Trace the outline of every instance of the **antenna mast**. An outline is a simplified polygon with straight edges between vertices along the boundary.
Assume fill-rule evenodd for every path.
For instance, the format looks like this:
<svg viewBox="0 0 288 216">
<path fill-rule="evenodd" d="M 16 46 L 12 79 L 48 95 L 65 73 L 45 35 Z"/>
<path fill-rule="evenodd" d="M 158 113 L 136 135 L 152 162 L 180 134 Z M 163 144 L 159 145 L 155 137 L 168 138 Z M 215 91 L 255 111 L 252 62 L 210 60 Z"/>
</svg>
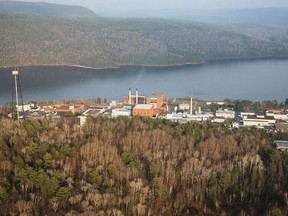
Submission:
<svg viewBox="0 0 288 216">
<path fill-rule="evenodd" d="M 22 109 L 22 113 L 24 117 L 23 103 L 21 87 L 20 82 L 19 75 L 19 71 L 17 70 L 13 70 L 12 73 L 13 78 L 12 79 L 12 116 L 15 109 L 16 107 L 16 112 L 18 124 L 20 123 L 20 110 L 19 101 L 20 99 Z M 14 96 L 15 98 L 16 105 L 14 102 Z"/>
</svg>

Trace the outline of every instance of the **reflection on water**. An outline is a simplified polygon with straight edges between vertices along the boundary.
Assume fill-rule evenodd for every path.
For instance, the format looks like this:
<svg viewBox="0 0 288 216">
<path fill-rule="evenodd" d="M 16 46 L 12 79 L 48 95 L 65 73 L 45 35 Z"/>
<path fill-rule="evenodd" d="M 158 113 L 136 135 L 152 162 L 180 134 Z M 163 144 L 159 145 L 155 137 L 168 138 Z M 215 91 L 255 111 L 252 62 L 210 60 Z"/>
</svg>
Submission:
<svg viewBox="0 0 288 216">
<path fill-rule="evenodd" d="M 203 65 L 194 65 L 164 68 L 134 67 L 125 67 L 118 69 L 110 69 L 100 70 L 69 67 L 24 67 L 20 68 L 23 97 L 25 101 L 32 100 L 45 101 L 43 100 L 89 98 L 104 97 L 109 100 L 121 100 L 131 86 L 134 91 L 137 87 L 141 93 L 146 95 L 152 92 L 162 92 L 168 97 L 187 97 L 192 89 L 195 96 L 202 99 L 222 99 L 227 98 L 257 100 L 273 100 L 284 101 L 288 96 L 288 84 L 287 86 L 288 75 L 287 71 L 288 65 L 288 60 L 274 60 L 237 61 L 225 62 L 216 62 Z M 0 69 L 0 104 L 11 100 L 11 91 L 12 81 L 11 74 L 12 68 Z"/>
</svg>

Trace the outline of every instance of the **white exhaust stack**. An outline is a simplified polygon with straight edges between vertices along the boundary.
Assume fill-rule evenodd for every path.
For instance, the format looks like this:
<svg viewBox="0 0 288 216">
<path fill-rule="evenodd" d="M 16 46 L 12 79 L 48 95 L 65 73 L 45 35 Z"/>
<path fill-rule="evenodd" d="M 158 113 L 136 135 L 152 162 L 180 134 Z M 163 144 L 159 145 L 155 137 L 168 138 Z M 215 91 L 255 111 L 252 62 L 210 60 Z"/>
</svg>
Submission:
<svg viewBox="0 0 288 216">
<path fill-rule="evenodd" d="M 131 104 L 131 88 L 129 88 L 128 99 L 128 104 Z"/>
<path fill-rule="evenodd" d="M 138 88 L 136 88 L 136 101 L 135 102 L 137 106 L 138 103 Z"/>
<path fill-rule="evenodd" d="M 191 92 L 190 106 L 190 115 L 194 114 L 193 113 L 193 93 Z"/>
</svg>

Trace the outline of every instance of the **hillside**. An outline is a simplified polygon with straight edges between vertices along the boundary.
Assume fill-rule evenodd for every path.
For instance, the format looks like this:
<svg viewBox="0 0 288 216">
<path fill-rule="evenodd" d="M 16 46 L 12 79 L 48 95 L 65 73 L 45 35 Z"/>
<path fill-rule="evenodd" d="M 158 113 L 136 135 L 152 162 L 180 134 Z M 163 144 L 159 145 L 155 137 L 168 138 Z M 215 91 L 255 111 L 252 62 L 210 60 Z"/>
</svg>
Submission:
<svg viewBox="0 0 288 216">
<path fill-rule="evenodd" d="M 158 120 L 135 118 L 120 118 L 115 120 L 102 118 L 90 119 L 83 128 L 79 128 L 76 119 L 67 118 L 63 119 L 25 120 L 19 127 L 14 120 L 0 118 L 0 215 L 8 215 L 12 212 L 19 215 L 155 215 L 287 215 L 287 170 L 288 156 L 287 152 L 281 153 L 271 147 L 268 135 L 263 131 L 242 129 L 232 130 L 222 127 L 217 127 L 208 122 L 201 124 L 195 122 L 190 124 L 181 124 L 164 120 Z M 277 134 L 273 139 L 287 138 L 287 134 Z"/>
<path fill-rule="evenodd" d="M 254 24 L 266 26 L 288 27 L 288 8 L 283 8 L 271 7 L 269 8 L 252 8 L 230 9 L 178 9 L 138 10 L 132 11 L 106 10 L 102 10 L 95 8 L 96 12 L 108 16 L 112 16 L 123 17 L 127 18 L 132 17 L 144 18 L 147 17 L 173 19 L 177 19 L 190 20 L 209 23 L 227 24 L 231 23 L 244 24 Z"/>
<path fill-rule="evenodd" d="M 231 31 L 226 28 L 199 23 L 158 19 L 112 19 L 108 18 L 80 19 L 68 19 L 16 14 L 0 14 L 0 33 L 0 66 L 29 65 L 49 64 L 56 65 L 79 65 L 97 67 L 117 66 L 128 64 L 160 65 L 167 64 L 178 64 L 190 62 L 197 62 L 212 58 L 242 58 L 276 56 L 288 56 L 287 37 L 281 38 L 278 33 L 273 34 L 274 38 L 270 35 L 259 37 L 254 34 L 247 34 L 246 30 L 242 32 Z M 261 36 L 264 29 L 256 28 Z"/>
<path fill-rule="evenodd" d="M 29 2 L 9 1 L 0 1 L 0 13 L 18 13 L 35 15 L 44 16 L 62 17 L 71 18 L 84 18 L 93 17 L 97 16 L 93 11 L 83 7 L 79 6 L 63 5 L 57 4 L 53 4 L 42 2 L 37 2 L 33 3 Z"/>
</svg>

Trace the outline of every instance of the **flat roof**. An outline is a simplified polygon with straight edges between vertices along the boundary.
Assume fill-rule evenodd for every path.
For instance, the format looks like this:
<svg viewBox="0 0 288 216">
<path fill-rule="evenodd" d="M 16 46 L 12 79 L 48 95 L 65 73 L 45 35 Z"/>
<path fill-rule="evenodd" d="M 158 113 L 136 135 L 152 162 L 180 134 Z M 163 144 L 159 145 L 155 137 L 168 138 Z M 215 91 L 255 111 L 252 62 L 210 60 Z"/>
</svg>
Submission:
<svg viewBox="0 0 288 216">
<path fill-rule="evenodd" d="M 116 108 L 111 111 L 113 112 L 131 112 L 131 109 L 125 108 Z"/>
<path fill-rule="evenodd" d="M 87 110 L 86 112 L 83 112 L 87 115 L 95 115 L 101 112 L 103 110 L 95 109 L 91 109 Z"/>
<path fill-rule="evenodd" d="M 149 109 L 153 108 L 153 105 L 151 104 L 138 104 L 133 108 L 136 109 L 145 109 L 149 110 Z"/>
<path fill-rule="evenodd" d="M 267 120 L 274 120 L 276 119 L 272 116 L 265 116 L 253 115 L 249 115 L 248 114 L 247 119 L 244 120 L 250 119 L 255 120 L 264 120 L 262 119 Z"/>
<path fill-rule="evenodd" d="M 274 142 L 275 146 L 276 144 L 276 149 L 284 149 L 282 148 L 288 149 L 288 141 L 276 140 Z"/>
<path fill-rule="evenodd" d="M 152 93 L 147 97 L 154 98 L 160 98 L 161 97 L 165 95 L 162 93 Z"/>
</svg>

